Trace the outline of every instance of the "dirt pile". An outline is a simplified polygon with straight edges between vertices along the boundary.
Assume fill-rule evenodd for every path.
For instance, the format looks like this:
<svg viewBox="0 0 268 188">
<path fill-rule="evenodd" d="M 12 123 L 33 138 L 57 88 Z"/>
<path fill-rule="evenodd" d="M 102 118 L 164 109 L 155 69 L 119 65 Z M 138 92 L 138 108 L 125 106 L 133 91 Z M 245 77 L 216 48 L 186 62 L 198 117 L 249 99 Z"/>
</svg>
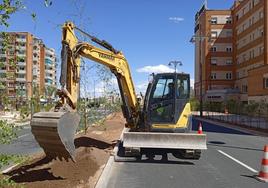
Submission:
<svg viewBox="0 0 268 188">
<path fill-rule="evenodd" d="M 35 158 L 26 164 L 21 165 L 7 174 L 6 175 L 16 182 L 23 185 L 28 188 L 53 187 L 80 187 L 94 187 L 105 165 L 116 142 L 119 137 L 124 126 L 125 121 L 120 112 L 106 119 L 103 125 L 91 127 L 88 129 L 87 134 L 80 133 L 75 139 L 76 153 L 76 163 L 69 161 L 50 160 L 43 155 L 45 154 L 40 154 L 34 157 Z"/>
</svg>

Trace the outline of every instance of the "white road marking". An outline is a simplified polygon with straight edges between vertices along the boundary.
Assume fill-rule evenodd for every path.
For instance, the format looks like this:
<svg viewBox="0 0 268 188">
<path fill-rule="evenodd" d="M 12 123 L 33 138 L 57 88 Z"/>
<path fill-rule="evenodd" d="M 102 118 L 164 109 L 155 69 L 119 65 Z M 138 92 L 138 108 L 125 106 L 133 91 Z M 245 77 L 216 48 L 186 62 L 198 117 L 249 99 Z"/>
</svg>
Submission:
<svg viewBox="0 0 268 188">
<path fill-rule="evenodd" d="M 5 174 L 3 173 L 7 173 L 15 167 L 19 165 L 19 163 L 14 165 L 13 165 L 6 169 L 1 172 L 1 173 Z"/>
<path fill-rule="evenodd" d="M 18 137 L 19 138 L 25 137 L 31 134 L 25 134 Z"/>
<path fill-rule="evenodd" d="M 254 173 L 258 173 L 258 171 L 254 169 L 240 161 L 231 156 L 224 152 L 220 150 L 216 150 L 219 152 L 229 158 L 241 165 L 243 166 Z"/>
</svg>

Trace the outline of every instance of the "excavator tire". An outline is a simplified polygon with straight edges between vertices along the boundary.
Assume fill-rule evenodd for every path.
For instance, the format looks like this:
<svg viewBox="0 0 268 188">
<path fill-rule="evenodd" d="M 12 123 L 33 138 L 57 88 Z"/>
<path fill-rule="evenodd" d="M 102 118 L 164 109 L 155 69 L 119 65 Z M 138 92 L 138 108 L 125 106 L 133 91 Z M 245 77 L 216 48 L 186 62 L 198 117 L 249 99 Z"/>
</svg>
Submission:
<svg viewBox="0 0 268 188">
<path fill-rule="evenodd" d="M 172 153 L 174 157 L 182 159 L 197 160 L 199 160 L 201 156 L 201 150 L 197 150 L 199 149 L 195 150 L 178 150 Z"/>
<path fill-rule="evenodd" d="M 38 143 L 43 149 L 47 157 L 54 158 L 58 157 L 61 161 L 63 157 L 63 159 L 68 160 L 71 158 L 75 162 L 75 150 L 74 139 L 75 133 L 80 121 L 80 116 L 75 112 L 40 112 L 35 114 L 34 114 L 30 124 L 32 133 Z"/>
</svg>

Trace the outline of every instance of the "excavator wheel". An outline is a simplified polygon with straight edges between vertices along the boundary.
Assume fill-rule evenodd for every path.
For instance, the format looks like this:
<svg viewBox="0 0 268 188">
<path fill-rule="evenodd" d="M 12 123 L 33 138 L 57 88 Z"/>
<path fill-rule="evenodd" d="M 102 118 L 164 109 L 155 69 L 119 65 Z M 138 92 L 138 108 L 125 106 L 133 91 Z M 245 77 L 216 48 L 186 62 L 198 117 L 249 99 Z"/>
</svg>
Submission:
<svg viewBox="0 0 268 188">
<path fill-rule="evenodd" d="M 187 150 L 183 149 L 185 150 L 175 150 L 177 151 L 172 153 L 174 157 L 175 156 L 177 158 L 184 159 L 195 160 L 199 160 L 201 156 L 201 150 L 195 149 L 197 150 Z"/>
<path fill-rule="evenodd" d="M 80 121 L 80 117 L 77 113 L 73 112 L 41 112 L 34 114 L 30 124 L 32 133 L 38 143 L 43 149 L 47 157 L 54 158 L 58 157 L 61 161 L 63 157 L 66 161 L 70 158 L 75 162 L 75 150 L 74 139 L 75 133 Z"/>
</svg>

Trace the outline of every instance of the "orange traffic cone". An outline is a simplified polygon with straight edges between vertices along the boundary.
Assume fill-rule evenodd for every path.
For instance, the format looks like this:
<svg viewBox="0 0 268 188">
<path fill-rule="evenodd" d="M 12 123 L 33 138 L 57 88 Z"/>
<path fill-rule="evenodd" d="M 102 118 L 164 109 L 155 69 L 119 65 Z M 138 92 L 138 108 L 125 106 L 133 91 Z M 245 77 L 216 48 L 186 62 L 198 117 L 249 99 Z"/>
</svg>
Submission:
<svg viewBox="0 0 268 188">
<path fill-rule="evenodd" d="M 199 124 L 198 130 L 198 134 L 203 134 L 201 121 Z"/>
<path fill-rule="evenodd" d="M 264 150 L 264 156 L 262 160 L 262 164 L 261 169 L 258 176 L 256 176 L 257 179 L 263 182 L 268 182 L 268 145 L 265 145 Z"/>
</svg>

